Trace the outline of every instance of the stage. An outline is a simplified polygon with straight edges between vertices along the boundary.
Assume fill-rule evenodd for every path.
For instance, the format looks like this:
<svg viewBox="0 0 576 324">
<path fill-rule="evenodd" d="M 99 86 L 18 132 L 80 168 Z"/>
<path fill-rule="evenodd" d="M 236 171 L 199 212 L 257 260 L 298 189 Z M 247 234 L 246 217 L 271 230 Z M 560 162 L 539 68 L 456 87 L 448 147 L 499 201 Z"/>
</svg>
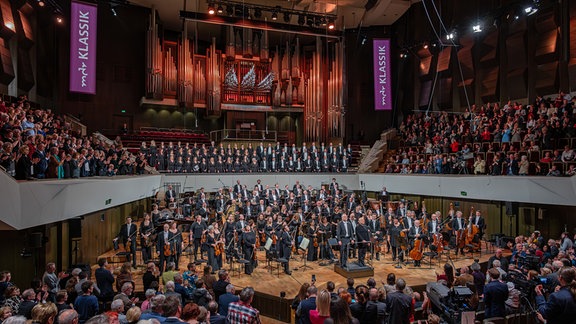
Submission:
<svg viewBox="0 0 576 324">
<path fill-rule="evenodd" d="M 238 289 L 251 285 L 257 292 L 279 298 L 281 292 L 286 292 L 286 298 L 291 299 L 296 295 L 301 284 L 305 282 L 310 282 L 312 275 L 316 275 L 316 286 L 320 289 L 325 288 L 328 281 L 333 281 L 336 287 L 346 287 L 346 277 L 335 271 L 335 265 L 324 261 L 306 262 L 306 268 L 302 255 L 304 251 L 300 250 L 298 256 L 293 256 L 290 262 L 291 275 L 285 274 L 282 269 L 277 269 L 281 264 L 271 261 L 272 270 L 268 269 L 268 264 L 265 258 L 265 250 L 257 251 L 258 266 L 251 275 L 247 275 L 242 271 L 238 271 L 238 263 L 234 262 L 234 270 L 229 263 L 224 264 L 224 268 L 230 271 L 231 282 Z M 366 260 L 367 265 L 373 268 L 373 277 L 380 286 L 389 273 L 395 273 L 397 278 L 404 278 L 408 285 L 414 287 L 424 287 L 429 281 L 436 281 L 435 271 L 442 273 L 445 262 L 453 263 L 456 269 L 471 265 L 476 258 L 482 263 L 486 262 L 494 253 L 494 248 L 488 243 L 482 242 L 482 252 L 456 256 L 452 250 L 449 255 L 445 254 L 433 259 L 430 266 L 428 257 L 423 257 L 421 267 L 414 267 L 411 262 L 401 263 L 393 262 L 391 253 L 380 254 L 380 261 L 372 260 Z M 133 271 L 136 284 L 136 292 L 143 292 L 141 277 L 144 270 L 138 250 L 137 255 L 138 269 Z M 123 256 L 116 256 L 115 251 L 109 251 L 100 257 L 107 257 L 113 269 L 118 269 L 124 260 Z M 185 253 L 180 260 L 179 268 L 181 272 L 185 271 L 187 264 L 194 258 Z M 369 276 L 355 276 L 355 285 L 366 282 Z M 205 263 L 197 265 L 197 271 L 201 274 Z M 350 259 L 349 263 L 356 261 L 356 259 Z"/>
</svg>

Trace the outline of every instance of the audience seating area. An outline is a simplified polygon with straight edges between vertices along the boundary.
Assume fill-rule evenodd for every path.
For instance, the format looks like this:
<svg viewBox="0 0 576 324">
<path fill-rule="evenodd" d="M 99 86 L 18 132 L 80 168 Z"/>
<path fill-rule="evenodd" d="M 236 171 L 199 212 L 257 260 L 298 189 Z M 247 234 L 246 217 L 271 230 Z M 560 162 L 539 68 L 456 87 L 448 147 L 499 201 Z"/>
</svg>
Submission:
<svg viewBox="0 0 576 324">
<path fill-rule="evenodd" d="M 539 98 L 533 105 L 524 105 L 508 102 L 501 108 L 499 104 L 489 104 L 478 108 L 474 106 L 463 113 L 433 112 L 410 115 L 401 123 L 399 130 L 398 149 L 390 150 L 380 165 L 379 172 L 409 174 L 457 174 L 461 173 L 499 175 L 526 175 L 571 176 L 576 173 L 576 140 L 575 117 L 576 99 L 561 92 L 555 100 Z"/>
</svg>

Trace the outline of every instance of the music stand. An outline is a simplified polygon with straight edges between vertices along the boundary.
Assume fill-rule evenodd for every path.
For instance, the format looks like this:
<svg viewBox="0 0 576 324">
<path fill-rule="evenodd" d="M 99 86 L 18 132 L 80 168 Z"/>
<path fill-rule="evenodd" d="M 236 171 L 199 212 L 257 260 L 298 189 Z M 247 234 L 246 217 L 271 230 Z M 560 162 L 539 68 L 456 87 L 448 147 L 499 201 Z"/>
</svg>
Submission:
<svg viewBox="0 0 576 324">
<path fill-rule="evenodd" d="M 302 257 L 301 261 L 302 261 L 305 263 L 299 268 L 303 269 L 304 272 L 306 268 L 312 269 L 312 267 L 308 266 L 307 265 L 307 258 L 310 241 L 308 238 L 302 238 L 302 240 L 300 244 L 299 249 L 301 249 L 306 252 L 305 253 Z"/>
</svg>

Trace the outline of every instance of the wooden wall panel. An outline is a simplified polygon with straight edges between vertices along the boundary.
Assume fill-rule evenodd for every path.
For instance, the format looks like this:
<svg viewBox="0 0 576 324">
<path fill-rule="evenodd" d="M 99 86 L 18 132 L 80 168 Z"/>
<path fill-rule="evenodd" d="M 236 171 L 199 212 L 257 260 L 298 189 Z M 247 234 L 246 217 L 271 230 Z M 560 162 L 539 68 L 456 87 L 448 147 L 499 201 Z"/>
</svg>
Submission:
<svg viewBox="0 0 576 324">
<path fill-rule="evenodd" d="M 440 78 L 438 82 L 437 89 L 437 101 L 438 106 L 442 109 L 449 109 L 453 107 L 452 92 L 453 94 L 452 87 L 452 80 L 451 76 L 446 78 Z"/>
<path fill-rule="evenodd" d="M 558 87 L 558 61 L 553 62 L 539 65 L 536 68 L 537 72 L 537 76 L 535 86 L 536 90 L 541 94 L 548 93 L 553 93 Z"/>
<path fill-rule="evenodd" d="M 458 79 L 458 85 L 459 87 L 465 84 L 471 84 L 474 79 L 474 64 L 473 60 L 472 49 L 474 45 L 474 38 L 470 36 L 461 38 L 460 42 L 462 46 L 460 50 L 458 50 L 457 55 L 457 59 L 459 60 L 462 71 L 463 78 L 464 80 Z"/>
<path fill-rule="evenodd" d="M 428 105 L 430 98 L 432 86 L 432 80 L 428 80 L 421 83 L 419 101 L 419 105 L 420 107 L 424 107 L 428 106 Z"/>
<path fill-rule="evenodd" d="M 24 48 L 18 47 L 18 71 L 17 69 L 18 76 L 18 88 L 26 92 L 30 90 L 35 84 L 35 80 L 29 50 Z"/>
<path fill-rule="evenodd" d="M 420 76 L 426 76 L 429 74 L 432 60 L 432 56 L 428 56 L 423 58 L 422 59 L 421 57 L 419 66 Z"/>
<path fill-rule="evenodd" d="M 536 43 L 535 55 L 537 59 L 547 55 L 556 53 L 557 46 L 558 32 L 556 28 L 539 34 L 538 34 L 537 38 Z"/>
<path fill-rule="evenodd" d="M 517 69 L 513 71 L 508 72 L 507 78 L 508 84 L 508 98 L 513 100 L 518 99 L 525 98 L 527 95 L 527 90 L 526 69 Z"/>
<path fill-rule="evenodd" d="M 0 27 L 0 36 L 8 38 L 14 36 L 16 31 L 16 27 L 11 4 L 9 0 L 0 0 L 0 12 L 1 16 Z"/>
<path fill-rule="evenodd" d="M 499 74 L 499 67 L 498 66 L 482 71 L 483 77 L 479 80 L 481 80 L 481 91 L 480 91 L 483 101 L 493 101 L 497 99 L 496 97 L 498 93 L 497 90 Z"/>
<path fill-rule="evenodd" d="M 34 36 L 31 24 L 29 18 L 22 11 L 18 10 L 16 14 L 15 19 L 17 19 L 17 25 L 18 37 L 20 46 L 27 48 L 31 48 L 34 44 Z"/>
<path fill-rule="evenodd" d="M 513 71 L 519 69 L 525 69 L 527 64 L 526 57 L 526 46 L 524 36 L 524 32 L 519 32 L 509 36 L 506 41 L 506 45 L 508 64 L 508 71 Z"/>
<path fill-rule="evenodd" d="M 494 30 L 486 35 L 483 40 L 480 44 L 480 62 L 484 64 L 485 66 L 497 63 L 497 58 L 498 38 L 499 34 L 497 30 Z"/>
<path fill-rule="evenodd" d="M 441 73 L 442 72 L 448 71 L 450 67 L 450 62 L 452 50 L 452 47 L 445 47 L 438 55 L 437 72 Z"/>
<path fill-rule="evenodd" d="M 7 85 L 15 79 L 14 69 L 12 61 L 11 53 L 6 40 L 4 38 L 0 38 L 0 83 Z"/>
</svg>

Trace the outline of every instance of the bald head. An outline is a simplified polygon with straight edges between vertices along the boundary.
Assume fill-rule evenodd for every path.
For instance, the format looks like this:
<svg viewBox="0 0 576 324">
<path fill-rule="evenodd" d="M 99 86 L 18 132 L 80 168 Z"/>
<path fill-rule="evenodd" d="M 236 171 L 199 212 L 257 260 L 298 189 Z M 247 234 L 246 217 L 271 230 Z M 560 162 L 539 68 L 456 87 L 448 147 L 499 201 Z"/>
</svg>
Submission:
<svg viewBox="0 0 576 324">
<path fill-rule="evenodd" d="M 77 324 L 78 322 L 78 314 L 75 310 L 71 309 L 68 309 L 61 312 L 58 317 L 58 323 L 63 324 Z"/>
</svg>

